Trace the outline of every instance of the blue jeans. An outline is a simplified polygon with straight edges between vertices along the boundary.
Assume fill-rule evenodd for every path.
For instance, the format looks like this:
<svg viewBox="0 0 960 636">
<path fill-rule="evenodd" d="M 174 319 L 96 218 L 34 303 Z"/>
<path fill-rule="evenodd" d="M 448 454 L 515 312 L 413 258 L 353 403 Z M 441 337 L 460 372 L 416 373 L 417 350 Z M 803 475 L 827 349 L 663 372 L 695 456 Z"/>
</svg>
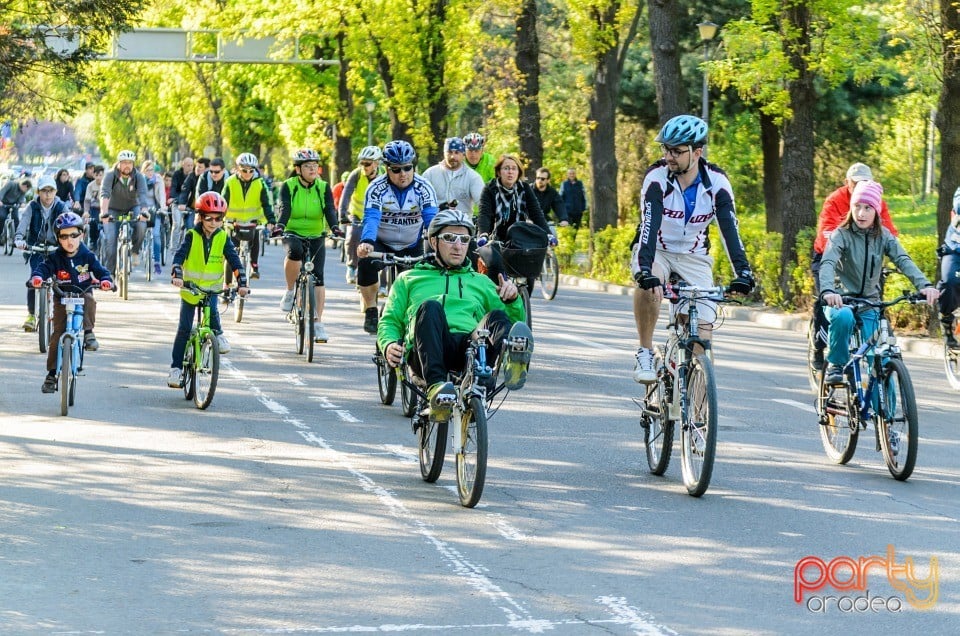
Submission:
<svg viewBox="0 0 960 636">
<path fill-rule="evenodd" d="M 171 368 L 182 368 L 184 353 L 193 323 L 194 317 L 201 308 L 201 305 L 192 305 L 181 298 L 181 303 L 179 321 L 172 352 Z M 208 299 L 211 309 L 210 327 L 214 333 L 218 335 L 222 333 L 219 313 L 217 304 L 218 296 L 213 296 Z"/>
<path fill-rule="evenodd" d="M 850 358 L 849 349 L 850 340 L 855 323 L 855 317 L 852 309 L 846 306 L 839 309 L 831 307 L 824 307 L 825 314 L 829 324 L 828 342 L 829 352 L 826 358 L 829 363 L 844 366 Z M 860 331 L 862 340 L 865 341 L 873 335 L 877 328 L 879 320 L 879 310 L 871 309 L 861 312 L 862 325 Z"/>
<path fill-rule="evenodd" d="M 153 225 L 154 232 L 153 233 L 153 257 L 154 263 L 159 264 L 161 261 L 161 236 L 162 216 L 158 213 L 156 213 Z"/>
</svg>

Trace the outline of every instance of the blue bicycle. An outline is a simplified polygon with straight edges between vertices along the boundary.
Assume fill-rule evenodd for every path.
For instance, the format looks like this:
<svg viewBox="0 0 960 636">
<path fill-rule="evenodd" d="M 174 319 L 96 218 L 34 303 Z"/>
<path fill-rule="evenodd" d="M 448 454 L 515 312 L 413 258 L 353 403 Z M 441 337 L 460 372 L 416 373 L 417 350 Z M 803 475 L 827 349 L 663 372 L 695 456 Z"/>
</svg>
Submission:
<svg viewBox="0 0 960 636">
<path fill-rule="evenodd" d="M 876 445 L 875 450 L 881 452 L 892 477 L 901 481 L 908 479 L 915 467 L 918 445 L 918 419 L 915 393 L 909 374 L 884 311 L 887 307 L 904 302 L 919 304 L 926 301 L 922 295 L 906 293 L 886 302 L 843 296 L 843 303 L 853 309 L 856 324 L 851 337 L 851 358 L 843 369 L 843 383 L 830 385 L 822 376 L 816 406 L 819 417 L 819 429 L 822 443 L 827 456 L 838 464 L 846 464 L 854 456 L 860 431 L 865 430 L 870 422 L 874 423 Z M 861 340 L 862 313 L 872 309 L 881 310 L 877 328 L 865 342 Z"/>
</svg>

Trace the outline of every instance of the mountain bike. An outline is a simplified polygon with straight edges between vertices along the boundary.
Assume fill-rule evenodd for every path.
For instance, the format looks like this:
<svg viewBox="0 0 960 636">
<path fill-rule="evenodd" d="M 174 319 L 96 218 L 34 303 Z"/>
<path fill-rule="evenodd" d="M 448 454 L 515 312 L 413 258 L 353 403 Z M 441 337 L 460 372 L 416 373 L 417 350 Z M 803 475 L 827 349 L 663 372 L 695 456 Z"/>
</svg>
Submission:
<svg viewBox="0 0 960 636">
<path fill-rule="evenodd" d="M 832 386 L 822 377 L 816 403 L 821 441 L 828 458 L 839 464 L 846 464 L 854 456 L 860 432 L 872 422 L 875 430 L 875 450 L 881 452 L 892 476 L 899 481 L 907 480 L 915 468 L 918 445 L 918 418 L 915 394 L 910 376 L 884 310 L 888 307 L 905 302 L 916 304 L 926 302 L 921 294 L 905 293 L 889 301 L 880 301 L 844 296 L 843 303 L 854 311 L 855 323 L 850 342 L 851 358 L 843 368 L 844 382 Z M 862 313 L 872 309 L 880 310 L 877 327 L 865 342 L 861 338 Z"/>
<path fill-rule="evenodd" d="M 13 254 L 15 247 L 15 236 L 16 230 L 14 218 L 14 214 L 16 210 L 16 206 L 5 206 L 6 215 L 0 235 L 0 244 L 2 244 L 5 256 Z"/>
<path fill-rule="evenodd" d="M 133 229 L 130 214 L 123 214 L 116 217 L 117 229 L 117 244 L 116 279 L 118 290 L 123 300 L 128 300 L 129 283 L 132 270 L 132 243 Z"/>
<path fill-rule="evenodd" d="M 288 316 L 288 320 L 295 327 L 296 346 L 297 354 L 303 354 L 306 349 L 307 362 L 313 362 L 315 345 L 314 320 L 316 313 L 316 297 L 315 293 L 316 281 L 314 274 L 314 254 L 311 249 L 309 240 L 292 233 L 284 233 L 283 238 L 291 238 L 300 240 L 303 245 L 304 256 L 301 261 L 300 270 L 294 286 L 295 294 L 293 307 Z"/>
<path fill-rule="evenodd" d="M 452 444 L 456 465 L 457 492 L 461 505 L 470 508 L 476 506 L 481 497 L 485 483 L 488 452 L 488 421 L 499 409 L 499 404 L 494 408 L 493 404 L 496 397 L 505 391 L 509 392 L 503 383 L 496 383 L 497 373 L 488 363 L 488 353 L 491 346 L 489 330 L 478 329 L 476 338 L 472 340 L 467 348 L 463 370 L 449 373 L 448 378 L 454 384 L 457 396 L 450 420 L 436 421 L 431 416 L 423 380 L 412 376 L 407 367 L 402 384 L 410 390 L 414 406 L 410 415 L 413 431 L 417 435 L 419 464 L 422 479 L 429 483 L 435 482 L 442 472 L 449 429 L 452 424 Z M 499 364 L 504 364 L 510 347 L 526 347 L 526 342 L 514 342 L 509 340 L 505 341 Z"/>
<path fill-rule="evenodd" d="M 657 374 L 657 382 L 647 385 L 644 398 L 635 401 L 641 408 L 640 424 L 643 430 L 647 461 L 650 472 L 659 476 L 665 473 L 671 458 L 675 428 L 679 423 L 682 479 L 689 495 L 700 498 L 710 485 L 715 458 L 718 431 L 717 396 L 710 341 L 699 336 L 699 301 L 710 301 L 718 303 L 739 301 L 727 298 L 723 287 L 698 287 L 681 282 L 666 284 L 664 298 L 670 298 L 672 303 L 668 327 L 669 333 L 666 345 L 655 347 L 654 364 Z M 680 316 L 685 307 L 689 316 L 683 321 Z"/>
<path fill-rule="evenodd" d="M 238 241 L 237 252 L 249 281 L 252 270 L 251 266 L 252 260 L 251 244 L 256 232 L 260 232 L 257 221 L 243 222 L 229 220 L 227 230 L 231 237 L 236 237 Z M 242 320 L 245 303 L 244 297 L 237 297 L 234 306 L 234 318 L 239 324 Z M 232 272 L 229 263 L 225 263 L 225 280 L 228 285 L 232 283 Z"/>
<path fill-rule="evenodd" d="M 399 273 L 424 260 L 427 256 L 397 256 L 393 253 L 383 252 L 371 252 L 367 257 L 382 267 L 382 279 L 385 283 L 388 296 Z M 378 387 L 381 403 L 388 406 L 394 403 L 398 379 L 402 379 L 404 365 L 395 369 L 388 365 L 378 343 L 372 359 L 377 368 L 378 380 Z M 406 387 L 402 391 L 402 408 L 405 416 L 412 415 L 412 395 Z M 379 310 L 381 318 L 385 304 Z"/>
<path fill-rule="evenodd" d="M 44 283 L 40 289 L 34 288 L 28 284 L 27 285 L 34 297 L 35 319 L 35 329 L 38 335 L 39 351 L 45 354 L 50 345 L 53 332 L 53 315 L 54 299 L 52 287 L 49 283 Z M 28 246 L 23 252 L 40 254 L 45 257 L 56 250 L 58 246 L 48 245 L 41 245 L 37 246 Z"/>
<path fill-rule="evenodd" d="M 197 307 L 198 319 L 197 323 L 192 329 L 185 349 L 182 368 L 183 372 L 182 378 L 185 400 L 193 400 L 198 409 L 206 409 L 212 402 L 216 389 L 219 375 L 220 353 L 218 340 L 210 326 L 211 307 L 210 298 L 216 296 L 223 295 L 229 304 L 238 292 L 235 287 L 223 289 L 210 290 L 199 288 L 195 283 L 187 282 L 183 288 L 202 297 Z"/>
</svg>

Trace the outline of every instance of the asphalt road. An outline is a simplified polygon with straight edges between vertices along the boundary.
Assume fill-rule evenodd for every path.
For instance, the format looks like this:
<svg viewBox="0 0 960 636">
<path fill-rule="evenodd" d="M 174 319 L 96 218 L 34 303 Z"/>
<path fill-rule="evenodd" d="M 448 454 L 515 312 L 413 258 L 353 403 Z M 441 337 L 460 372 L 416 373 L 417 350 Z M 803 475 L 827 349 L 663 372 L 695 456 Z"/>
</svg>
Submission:
<svg viewBox="0 0 960 636">
<path fill-rule="evenodd" d="M 231 345 L 213 405 L 202 412 L 165 384 L 179 301 L 165 274 L 150 284 L 136 273 L 129 302 L 101 293 L 97 332 L 102 350 L 89 355 L 76 406 L 61 418 L 56 397 L 39 393 L 45 366 L 34 335 L 22 333 L 26 270 L 18 256 L 0 256 L 0 355 L 5 380 L 0 399 L 0 633 L 426 633 L 689 634 L 956 633 L 960 609 L 960 490 L 959 394 L 949 391 L 938 359 L 906 353 L 920 403 L 921 446 L 916 472 L 906 484 L 892 480 L 880 457 L 864 439 L 850 465 L 834 466 L 823 453 L 803 368 L 803 334 L 729 318 L 714 336 L 721 423 L 717 466 L 709 492 L 700 500 L 686 496 L 675 460 L 663 478 L 647 472 L 631 373 L 635 340 L 629 298 L 565 286 L 552 303 L 535 300 L 536 352 L 527 387 L 510 395 L 491 422 L 488 479 L 480 506 L 468 511 L 457 504 L 452 457 L 436 485 L 420 480 L 414 438 L 398 407 L 379 404 L 372 361 L 373 339 L 362 331 L 358 299 L 334 256 L 327 262 L 328 302 L 324 320 L 330 337 L 313 365 L 295 354 L 293 329 L 279 312 L 281 248 L 269 246 L 242 324 L 223 315 Z M 794 601 L 796 565 L 811 556 L 801 576 L 815 588 L 817 568 L 876 555 L 866 574 L 866 589 L 837 590 L 853 576 L 849 567 L 834 567 L 831 583 Z M 916 579 L 933 578 L 937 588 L 895 587 L 908 557 Z M 935 601 L 924 611 L 908 603 L 914 597 Z"/>
</svg>

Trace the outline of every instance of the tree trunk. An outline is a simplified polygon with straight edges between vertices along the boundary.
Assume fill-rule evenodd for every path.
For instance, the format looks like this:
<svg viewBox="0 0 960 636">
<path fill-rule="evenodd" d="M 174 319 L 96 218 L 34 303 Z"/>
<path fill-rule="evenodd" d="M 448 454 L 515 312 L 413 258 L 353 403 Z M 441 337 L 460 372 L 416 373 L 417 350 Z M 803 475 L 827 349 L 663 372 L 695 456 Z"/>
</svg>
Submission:
<svg viewBox="0 0 960 636">
<path fill-rule="evenodd" d="M 210 121 L 213 138 L 211 142 L 216 157 L 222 157 L 223 151 L 223 126 L 222 121 L 219 115 L 219 111 L 221 104 L 221 100 L 214 95 L 210 78 L 208 78 L 203 68 L 202 64 L 193 64 L 195 75 L 203 90 L 204 96 L 210 108 Z"/>
<path fill-rule="evenodd" d="M 780 130 L 771 116 L 760 112 L 761 145 L 762 149 L 764 182 L 763 186 L 766 217 L 766 232 L 783 233 L 781 183 Z"/>
<path fill-rule="evenodd" d="M 543 165 L 543 143 L 540 130 L 539 81 L 540 74 L 539 53 L 540 49 L 537 31 L 538 12 L 536 0 L 523 0 L 516 22 L 516 48 L 515 61 L 519 74 L 519 79 L 516 91 L 519 110 L 518 127 L 518 135 L 521 155 L 530 169 L 529 173 Z"/>
<path fill-rule="evenodd" d="M 960 48 L 955 41 L 945 41 L 944 45 L 943 66 L 943 80 L 936 122 L 941 136 L 941 167 L 937 213 L 937 232 L 938 240 L 944 236 L 949 223 L 954 191 L 960 184 L 960 111 L 957 107 L 960 102 Z M 960 7 L 955 3 L 941 0 L 941 29 L 943 33 L 960 33 Z"/>
<path fill-rule="evenodd" d="M 688 95 L 682 76 L 680 61 L 680 53 L 677 43 L 679 39 L 679 2 L 675 0 L 648 0 L 649 27 L 654 78 L 659 121 L 661 126 L 671 117 L 689 112 Z"/>
<path fill-rule="evenodd" d="M 350 67 L 350 61 L 344 53 L 345 30 L 340 30 L 337 35 L 337 54 L 339 62 L 338 77 L 338 87 L 339 121 L 343 122 L 349 120 L 355 108 L 353 98 L 348 86 L 347 78 Z M 353 153 L 350 134 L 342 134 L 346 127 L 338 124 L 334 147 L 334 174 L 329 175 L 328 181 L 332 185 L 338 182 L 340 174 L 351 169 L 353 165 Z M 340 26 L 345 26 L 342 22 Z"/>
<path fill-rule="evenodd" d="M 784 11 L 784 30 L 794 31 L 797 36 L 784 38 L 783 45 L 785 53 L 797 74 L 796 78 L 788 82 L 788 91 L 792 116 L 785 124 L 783 133 L 784 147 L 781 178 L 783 203 L 782 212 L 783 234 L 780 283 L 785 298 L 791 298 L 790 283 L 793 265 L 796 261 L 796 237 L 800 230 L 813 224 L 815 212 L 813 173 L 814 165 L 814 122 L 813 111 L 816 100 L 814 77 L 807 63 L 810 47 L 810 12 L 805 0 L 799 0 Z"/>
<path fill-rule="evenodd" d="M 589 138 L 591 149 L 591 173 L 590 228 L 593 233 L 618 223 L 618 199 L 617 186 L 618 164 L 615 151 L 616 109 L 620 75 L 616 66 L 617 49 L 613 47 L 598 57 L 595 68 L 594 89 L 589 102 L 590 119 Z"/>
<path fill-rule="evenodd" d="M 448 90 L 445 85 L 444 74 L 446 59 L 446 48 L 443 28 L 448 0 L 432 0 L 428 16 L 428 35 L 423 39 L 422 50 L 423 65 L 427 88 L 426 98 L 431 138 L 441 145 L 447 134 L 448 99 Z M 418 153 L 427 157 L 431 166 L 442 158 L 442 147 L 437 145 Z"/>
</svg>

